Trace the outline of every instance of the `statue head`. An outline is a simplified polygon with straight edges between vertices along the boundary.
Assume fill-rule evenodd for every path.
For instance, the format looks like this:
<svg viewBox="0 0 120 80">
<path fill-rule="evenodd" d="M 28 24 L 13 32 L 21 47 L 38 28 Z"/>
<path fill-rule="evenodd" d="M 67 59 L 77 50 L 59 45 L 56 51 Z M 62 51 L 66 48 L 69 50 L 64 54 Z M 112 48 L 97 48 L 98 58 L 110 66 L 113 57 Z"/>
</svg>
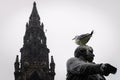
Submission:
<svg viewBox="0 0 120 80">
<path fill-rule="evenodd" d="M 74 56 L 78 58 L 82 56 L 86 61 L 92 62 L 94 58 L 93 49 L 92 47 L 85 45 L 86 46 L 81 46 L 77 47 L 74 53 Z"/>
</svg>

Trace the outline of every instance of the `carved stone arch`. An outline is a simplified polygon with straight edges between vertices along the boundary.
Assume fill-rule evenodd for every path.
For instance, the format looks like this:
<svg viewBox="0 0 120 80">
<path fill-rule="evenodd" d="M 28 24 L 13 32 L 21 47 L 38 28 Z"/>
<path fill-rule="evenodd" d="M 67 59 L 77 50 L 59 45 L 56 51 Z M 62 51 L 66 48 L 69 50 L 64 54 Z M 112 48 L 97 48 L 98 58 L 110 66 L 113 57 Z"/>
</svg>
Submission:
<svg viewBox="0 0 120 80">
<path fill-rule="evenodd" d="M 31 74 L 30 79 L 31 80 L 43 80 L 41 75 L 36 72 L 38 71 L 35 71 Z"/>
</svg>

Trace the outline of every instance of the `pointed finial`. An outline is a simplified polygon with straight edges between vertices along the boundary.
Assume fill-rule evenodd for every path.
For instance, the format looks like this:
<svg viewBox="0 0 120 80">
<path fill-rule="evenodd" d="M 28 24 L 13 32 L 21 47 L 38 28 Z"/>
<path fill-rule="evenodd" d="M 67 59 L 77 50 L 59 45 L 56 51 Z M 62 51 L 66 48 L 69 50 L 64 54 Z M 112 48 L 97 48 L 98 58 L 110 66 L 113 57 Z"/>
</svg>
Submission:
<svg viewBox="0 0 120 80">
<path fill-rule="evenodd" d="M 43 23 L 41 24 L 42 30 L 44 30 L 44 24 Z"/>
<path fill-rule="evenodd" d="M 16 57 L 16 62 L 19 62 L 19 59 L 17 54 Z"/>
<path fill-rule="evenodd" d="M 52 55 L 51 58 L 51 63 L 54 63 L 54 60 Z"/>
<path fill-rule="evenodd" d="M 26 24 L 26 29 L 28 29 L 29 28 L 29 24 L 27 22 Z"/>
<path fill-rule="evenodd" d="M 40 20 L 40 19 L 36 6 L 36 2 L 34 0 L 32 12 L 30 16 L 30 20 Z"/>
<path fill-rule="evenodd" d="M 36 2 L 34 1 L 33 5 L 36 6 Z"/>
<path fill-rule="evenodd" d="M 26 22 L 26 26 L 28 26 L 28 22 Z"/>
</svg>

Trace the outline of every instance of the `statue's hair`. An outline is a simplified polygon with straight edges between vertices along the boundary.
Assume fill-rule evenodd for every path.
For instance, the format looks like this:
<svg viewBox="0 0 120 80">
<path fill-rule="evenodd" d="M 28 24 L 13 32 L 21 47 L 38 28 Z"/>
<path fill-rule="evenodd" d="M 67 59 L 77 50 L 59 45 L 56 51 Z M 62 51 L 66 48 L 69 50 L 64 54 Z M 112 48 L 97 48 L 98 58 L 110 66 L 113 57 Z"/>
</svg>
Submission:
<svg viewBox="0 0 120 80">
<path fill-rule="evenodd" d="M 75 57 L 84 56 L 87 54 L 87 50 L 93 51 L 92 47 L 85 45 L 87 46 L 80 46 L 75 49 L 74 55 Z"/>
</svg>

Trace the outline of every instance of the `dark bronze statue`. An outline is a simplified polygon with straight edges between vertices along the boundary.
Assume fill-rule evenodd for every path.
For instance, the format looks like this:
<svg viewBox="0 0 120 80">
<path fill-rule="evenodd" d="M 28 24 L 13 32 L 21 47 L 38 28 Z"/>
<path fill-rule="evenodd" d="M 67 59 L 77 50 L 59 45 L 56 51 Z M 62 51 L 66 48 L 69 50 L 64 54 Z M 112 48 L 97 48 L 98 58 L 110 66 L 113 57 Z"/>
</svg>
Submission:
<svg viewBox="0 0 120 80">
<path fill-rule="evenodd" d="M 116 68 L 110 64 L 108 63 L 103 64 L 101 63 L 102 64 L 97 64 L 93 62 L 94 58 L 93 50 L 92 47 L 89 46 L 85 44 L 86 45 L 79 45 L 76 49 L 74 53 L 74 57 L 70 58 L 67 62 L 67 76 L 66 80 L 106 80 L 104 76 L 108 76 L 110 74 L 115 74 L 117 72 L 117 68 Z"/>
</svg>

